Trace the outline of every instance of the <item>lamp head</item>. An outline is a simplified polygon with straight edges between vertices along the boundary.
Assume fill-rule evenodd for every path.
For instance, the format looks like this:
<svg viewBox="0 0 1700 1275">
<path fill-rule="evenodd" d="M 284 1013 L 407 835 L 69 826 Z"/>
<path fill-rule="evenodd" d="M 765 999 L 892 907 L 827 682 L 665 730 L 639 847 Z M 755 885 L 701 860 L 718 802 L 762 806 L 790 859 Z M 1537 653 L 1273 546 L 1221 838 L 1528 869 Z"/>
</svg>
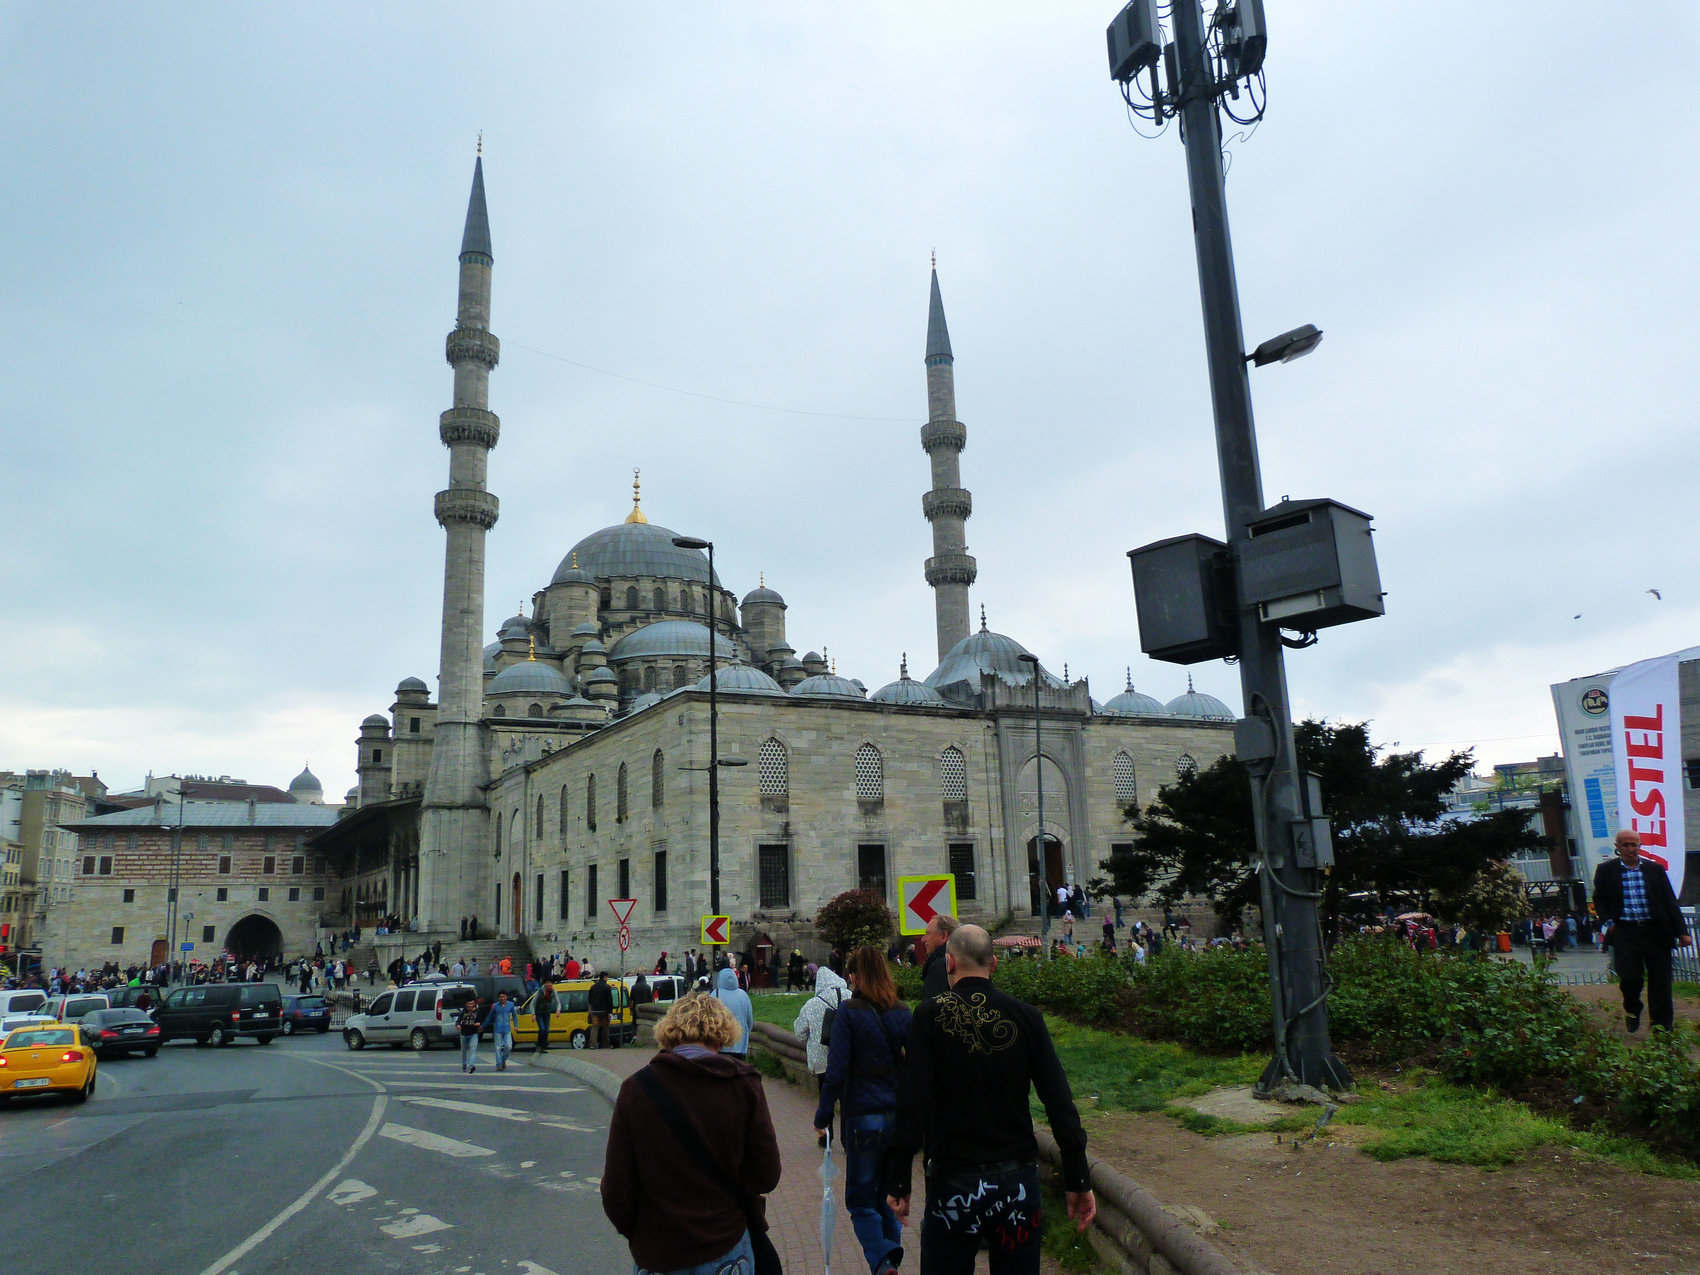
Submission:
<svg viewBox="0 0 1700 1275">
<path fill-rule="evenodd" d="M 1265 341 L 1246 357 L 1248 362 L 1260 367 L 1277 362 L 1286 363 L 1312 352 L 1320 343 L 1323 337 L 1322 331 L 1312 324 L 1306 324 Z"/>
<path fill-rule="evenodd" d="M 675 536 L 671 542 L 677 547 L 696 550 L 706 550 L 712 548 L 712 543 L 700 538 L 688 536 Z"/>
</svg>

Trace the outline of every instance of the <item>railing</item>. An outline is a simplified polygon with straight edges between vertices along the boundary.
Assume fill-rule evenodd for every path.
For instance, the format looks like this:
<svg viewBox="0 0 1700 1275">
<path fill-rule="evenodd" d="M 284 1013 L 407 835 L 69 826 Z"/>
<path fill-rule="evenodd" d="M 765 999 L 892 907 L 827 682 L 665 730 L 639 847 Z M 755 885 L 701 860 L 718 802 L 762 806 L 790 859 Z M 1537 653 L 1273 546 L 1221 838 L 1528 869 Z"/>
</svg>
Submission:
<svg viewBox="0 0 1700 1275">
<path fill-rule="evenodd" d="M 1700 983 L 1700 907 L 1682 909 L 1692 940 L 1690 947 L 1678 947 L 1673 955 L 1673 977 L 1678 980 Z"/>
</svg>

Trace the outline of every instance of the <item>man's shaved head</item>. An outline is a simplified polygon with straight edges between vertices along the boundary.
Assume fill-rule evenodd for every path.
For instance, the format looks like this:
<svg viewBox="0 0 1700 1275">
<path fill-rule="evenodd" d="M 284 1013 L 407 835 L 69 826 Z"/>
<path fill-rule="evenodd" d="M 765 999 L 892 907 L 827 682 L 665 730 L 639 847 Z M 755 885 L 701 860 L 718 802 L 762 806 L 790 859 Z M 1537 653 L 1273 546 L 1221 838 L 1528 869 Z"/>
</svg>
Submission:
<svg viewBox="0 0 1700 1275">
<path fill-rule="evenodd" d="M 993 965 L 994 951 L 991 937 L 985 929 L 977 925 L 963 923 L 951 934 L 946 945 L 946 953 L 955 960 L 957 973 L 964 976 L 989 974 Z"/>
</svg>

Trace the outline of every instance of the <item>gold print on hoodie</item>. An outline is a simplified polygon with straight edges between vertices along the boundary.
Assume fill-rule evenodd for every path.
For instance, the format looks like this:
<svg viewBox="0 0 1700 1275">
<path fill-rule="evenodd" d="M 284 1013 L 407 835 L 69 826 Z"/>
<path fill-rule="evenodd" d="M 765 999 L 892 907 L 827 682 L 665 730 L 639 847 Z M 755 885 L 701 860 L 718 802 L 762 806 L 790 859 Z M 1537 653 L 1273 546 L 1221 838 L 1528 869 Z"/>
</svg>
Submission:
<svg viewBox="0 0 1700 1275">
<path fill-rule="evenodd" d="M 952 991 L 936 999 L 937 1021 L 944 1032 L 962 1043 L 971 1053 L 990 1054 L 1009 1048 L 1017 1041 L 1017 1027 L 996 1009 L 988 1007 L 985 992 L 975 992 L 966 999 Z"/>
</svg>

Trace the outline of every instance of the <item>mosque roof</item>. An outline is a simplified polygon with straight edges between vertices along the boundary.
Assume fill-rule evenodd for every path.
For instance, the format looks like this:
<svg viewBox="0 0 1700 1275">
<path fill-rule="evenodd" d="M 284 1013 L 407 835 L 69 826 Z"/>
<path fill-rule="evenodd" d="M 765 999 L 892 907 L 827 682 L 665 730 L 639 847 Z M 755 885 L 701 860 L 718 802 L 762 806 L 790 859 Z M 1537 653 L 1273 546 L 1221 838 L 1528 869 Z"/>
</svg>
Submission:
<svg viewBox="0 0 1700 1275">
<path fill-rule="evenodd" d="M 1168 702 L 1166 706 L 1167 713 L 1171 716 L 1233 721 L 1237 715 L 1221 700 L 1208 694 L 1196 691 L 1189 673 L 1187 692 Z"/>
<path fill-rule="evenodd" d="M 747 594 L 740 605 L 747 607 L 753 604 L 774 604 L 785 607 L 784 598 L 776 591 L 762 585 Z"/>
<path fill-rule="evenodd" d="M 1131 680 L 1130 669 L 1124 691 L 1111 698 L 1099 711 L 1107 715 L 1136 716 L 1168 716 L 1168 710 L 1162 702 L 1153 697 L 1136 691 Z"/>
<path fill-rule="evenodd" d="M 511 665 L 499 673 L 488 686 L 487 693 L 494 695 L 513 693 L 526 693 L 563 696 L 570 696 L 572 692 L 567 678 L 551 664 L 528 660 Z"/>
<path fill-rule="evenodd" d="M 585 676 L 585 684 L 596 683 L 608 683 L 618 681 L 617 676 L 608 667 L 600 667 L 593 670 Z"/>
<path fill-rule="evenodd" d="M 403 679 L 396 687 L 397 692 L 428 692 L 427 684 L 423 680 L 410 676 Z"/>
<path fill-rule="evenodd" d="M 390 724 L 389 719 L 380 714 L 373 714 L 366 717 L 362 723 L 362 728 L 380 728 L 388 731 Z"/>
<path fill-rule="evenodd" d="M 706 583 L 709 579 L 706 555 L 700 550 L 680 548 L 672 543 L 675 531 L 647 522 L 625 522 L 596 531 L 579 542 L 557 568 L 552 583 L 569 583 L 569 572 L 577 570 L 588 574 L 596 580 L 646 576 Z"/>
<path fill-rule="evenodd" d="M 303 771 L 290 782 L 287 790 L 292 794 L 310 792 L 323 793 L 322 782 L 312 773 L 309 767 L 304 767 Z"/>
<path fill-rule="evenodd" d="M 734 664 L 716 670 L 716 688 L 718 692 L 781 695 L 787 694 L 780 685 L 764 672 L 748 665 Z M 705 675 L 692 689 L 705 692 L 709 690 L 709 678 Z"/>
<path fill-rule="evenodd" d="M 864 694 L 851 681 L 832 673 L 823 673 L 807 677 L 790 692 L 793 697 L 836 698 L 863 700 Z"/>
<path fill-rule="evenodd" d="M 580 636 L 587 635 L 593 637 L 600 637 L 600 631 L 597 625 L 593 623 L 588 622 L 578 625 L 572 632 L 572 636 Z"/>
<path fill-rule="evenodd" d="M 945 706 L 946 702 L 938 692 L 923 682 L 910 678 L 905 657 L 900 665 L 900 678 L 876 690 L 869 698 L 874 702 L 903 706 Z"/>
<path fill-rule="evenodd" d="M 1029 665 L 1020 658 L 1027 649 L 1013 638 L 987 630 L 983 614 L 981 630 L 960 641 L 948 651 L 938 667 L 925 680 L 925 684 L 937 691 L 947 699 L 971 699 L 980 693 L 980 674 L 985 673 L 995 674 L 1011 684 L 1023 685 L 1032 680 Z M 1041 670 L 1048 684 L 1059 687 L 1064 684 L 1041 666 Z"/>
<path fill-rule="evenodd" d="M 663 697 L 661 693 L 654 691 L 650 691 L 642 693 L 633 701 L 628 711 L 628 715 L 639 712 L 655 704 L 660 703 Z"/>
<path fill-rule="evenodd" d="M 666 620 L 645 626 L 622 637 L 614 646 L 609 658 L 616 662 L 643 657 L 708 657 L 710 635 L 707 625 L 691 620 Z M 718 657 L 730 663 L 735 657 L 732 644 L 724 634 L 715 634 L 715 649 Z"/>
</svg>

